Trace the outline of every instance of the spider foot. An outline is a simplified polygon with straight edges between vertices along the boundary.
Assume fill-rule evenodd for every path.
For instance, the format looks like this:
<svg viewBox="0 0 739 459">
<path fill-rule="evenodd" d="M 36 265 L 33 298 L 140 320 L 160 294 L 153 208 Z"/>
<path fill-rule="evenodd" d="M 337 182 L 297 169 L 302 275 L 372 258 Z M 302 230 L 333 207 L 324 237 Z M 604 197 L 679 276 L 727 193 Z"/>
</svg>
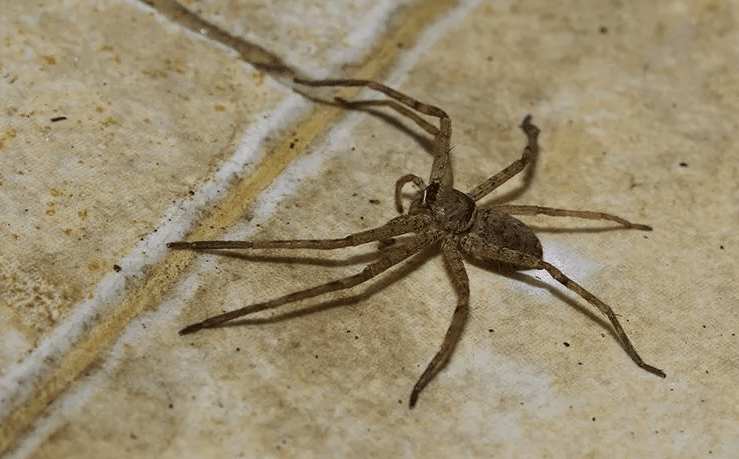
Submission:
<svg viewBox="0 0 739 459">
<path fill-rule="evenodd" d="M 665 372 L 660 369 L 650 365 L 643 362 L 639 363 L 640 368 L 641 368 L 653 374 L 662 378 L 666 378 L 666 376 Z"/>
<path fill-rule="evenodd" d="M 527 114 L 524 118 L 520 126 L 519 126 L 524 132 L 529 139 L 530 144 L 532 140 L 535 143 L 539 134 L 541 132 L 539 128 L 531 122 L 532 118 L 531 114 Z"/>
<path fill-rule="evenodd" d="M 171 242 L 166 244 L 167 248 L 177 250 L 183 250 L 192 249 L 192 243 L 183 241 L 179 241 L 177 242 Z"/>
<path fill-rule="evenodd" d="M 184 328 L 177 333 L 180 335 L 185 335 L 193 333 L 200 330 L 200 329 L 205 328 L 202 324 L 203 323 L 197 323 L 191 325 Z"/>
</svg>

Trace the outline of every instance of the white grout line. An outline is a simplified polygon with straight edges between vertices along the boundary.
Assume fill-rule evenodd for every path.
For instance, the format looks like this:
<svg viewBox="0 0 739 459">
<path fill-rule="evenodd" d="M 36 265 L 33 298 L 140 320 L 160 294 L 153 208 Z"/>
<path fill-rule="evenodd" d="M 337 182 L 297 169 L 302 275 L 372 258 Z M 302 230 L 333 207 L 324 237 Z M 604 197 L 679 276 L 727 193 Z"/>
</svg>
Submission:
<svg viewBox="0 0 739 459">
<path fill-rule="evenodd" d="M 308 103 L 300 96 L 295 94 L 290 96 L 275 109 L 261 118 L 259 122 L 249 130 L 241 142 L 241 146 L 216 174 L 216 180 L 203 185 L 192 200 L 186 199 L 181 200 L 168 209 L 157 231 L 149 234 L 125 257 L 117 263 L 123 270 L 119 273 L 112 273 L 104 277 L 95 289 L 93 298 L 78 305 L 67 320 L 60 324 L 49 337 L 42 341 L 23 362 L 8 367 L 0 383 L 0 423 L 18 401 L 28 395 L 32 389 L 36 378 L 55 366 L 58 359 L 70 350 L 77 341 L 84 335 L 87 325 L 95 322 L 98 315 L 105 313 L 108 307 L 116 305 L 125 294 L 128 281 L 140 278 L 147 267 L 155 264 L 166 251 L 166 242 L 180 239 L 189 229 L 199 213 L 217 201 L 218 197 L 224 195 L 234 177 L 253 167 L 247 167 L 248 163 L 253 163 L 266 136 L 287 126 L 306 110 Z"/>
<path fill-rule="evenodd" d="M 157 231 L 148 235 L 125 257 L 118 264 L 123 268 L 121 272 L 106 275 L 97 286 L 93 298 L 78 305 L 70 317 L 56 328 L 23 362 L 8 366 L 0 383 L 0 422 L 31 393 L 36 380 L 56 365 L 58 360 L 73 348 L 75 343 L 84 335 L 88 325 L 96 322 L 98 316 L 105 313 L 108 308 L 117 306 L 126 293 L 127 281 L 140 278 L 147 267 L 153 266 L 166 251 L 166 242 L 181 239 L 199 219 L 200 214 L 211 207 L 226 193 L 233 179 L 251 171 L 260 160 L 259 155 L 264 139 L 290 125 L 310 107 L 309 102 L 297 94 L 291 94 L 281 104 L 258 117 L 260 121 L 247 132 L 233 156 L 216 172 L 214 180 L 201 186 L 192 198 L 182 199 L 166 210 Z M 251 228 L 268 219 L 282 200 L 292 194 L 298 182 L 315 174 L 325 159 L 330 159 L 338 153 L 327 147 L 297 159 L 257 198 Z M 404 52 L 401 60 L 385 82 L 392 86 L 399 86 L 406 78 L 410 70 L 446 30 L 458 24 L 476 8 L 481 0 L 466 0 L 448 14 L 423 32 L 415 47 Z M 362 20 L 366 31 L 353 34 L 350 41 L 357 51 L 353 54 L 345 50 L 332 57 L 338 67 L 353 56 L 358 56 L 383 30 L 388 17 L 394 10 L 395 2 L 383 2 Z M 31 454 L 63 420 L 63 414 L 54 412 L 38 422 L 31 433 L 13 450 L 12 457 L 25 457 Z M 326 141 L 328 145 L 348 138 L 355 125 L 362 119 L 362 113 L 349 116 L 330 131 Z M 94 391 L 96 375 L 85 387 L 72 390 L 58 402 L 65 407 L 79 407 Z M 189 275 L 179 281 L 174 290 L 194 294 L 194 289 L 183 289 L 182 285 L 195 284 Z M 231 235 L 242 239 L 254 230 Z"/>
</svg>

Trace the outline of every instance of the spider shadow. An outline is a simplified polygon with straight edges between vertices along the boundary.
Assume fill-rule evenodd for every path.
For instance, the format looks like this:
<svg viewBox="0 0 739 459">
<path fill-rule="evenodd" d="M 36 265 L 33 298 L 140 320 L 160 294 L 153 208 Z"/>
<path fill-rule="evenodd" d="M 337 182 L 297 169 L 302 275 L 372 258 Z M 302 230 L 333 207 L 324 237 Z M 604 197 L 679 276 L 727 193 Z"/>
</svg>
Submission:
<svg viewBox="0 0 739 459">
<path fill-rule="evenodd" d="M 556 299 L 564 303 L 605 329 L 618 341 L 617 336 L 611 326 L 610 322 L 605 319 L 587 307 L 578 299 L 580 297 L 567 291 L 565 286 L 561 286 L 561 289 L 554 285 L 547 283 L 524 271 L 517 270 L 509 265 L 488 261 L 467 259 L 466 261 L 472 265 L 496 275 L 520 282 L 541 290 L 545 290 Z"/>
<path fill-rule="evenodd" d="M 234 320 L 211 328 L 235 327 L 278 323 L 340 307 L 355 305 L 363 303 L 395 282 L 411 274 L 428 261 L 439 254 L 439 248 L 437 244 L 426 248 L 394 269 L 372 281 L 359 293 L 328 300 L 320 301 L 311 305 L 287 312 L 277 313 L 269 317 Z M 617 336 L 610 322 L 583 304 L 583 300 L 573 292 L 565 291 L 566 287 L 547 283 L 526 272 L 517 270 L 512 266 L 492 261 L 477 260 L 465 257 L 466 262 L 492 274 L 527 284 L 532 287 L 545 290 L 554 298 L 569 306 L 606 330 L 618 342 Z M 317 266 L 338 267 L 370 263 L 382 255 L 382 246 L 379 250 L 342 259 L 328 259 L 316 257 L 305 257 L 245 254 L 231 251 L 211 250 L 199 250 L 202 252 L 246 261 L 313 265 Z M 620 228 L 594 228 L 570 229 L 552 228 L 552 232 L 601 232 L 619 229 Z M 449 268 L 445 263 L 445 270 Z"/>
<path fill-rule="evenodd" d="M 378 276 L 374 281 L 370 281 L 368 286 L 358 293 L 328 300 L 320 301 L 311 305 L 287 312 L 277 313 L 269 317 L 240 319 L 224 323 L 210 328 L 221 328 L 278 323 L 292 319 L 318 313 L 339 307 L 355 305 L 364 302 L 390 285 L 410 274 L 439 253 L 438 244 L 426 248 L 391 270 Z M 236 258 L 247 258 L 251 260 L 261 260 L 290 263 L 295 259 L 312 265 L 315 260 L 317 265 L 328 266 L 343 266 L 371 261 L 380 256 L 382 252 L 374 252 L 368 254 L 364 254 L 344 260 L 328 260 L 309 257 L 272 257 L 268 256 L 246 257 L 236 256 Z M 307 299 L 299 302 L 311 301 L 313 299 Z"/>
<path fill-rule="evenodd" d="M 571 307 L 607 331 L 621 347 L 624 351 L 629 352 L 621 343 L 612 324 L 605 318 L 588 307 L 584 303 L 589 304 L 586 300 L 570 290 L 565 286 L 555 280 L 556 284 L 552 285 L 542 281 L 533 276 L 516 269 L 510 265 L 493 261 L 467 259 L 468 263 L 489 272 L 521 282 L 533 287 L 546 290 L 555 298 Z M 596 228 L 576 228 L 538 227 L 527 225 L 536 233 L 598 233 L 625 229 L 620 226 L 615 226 Z"/>
<path fill-rule="evenodd" d="M 432 154 L 433 144 L 433 139 L 426 134 L 423 134 L 401 121 L 401 117 L 389 114 L 380 110 L 367 107 L 355 106 L 332 100 L 321 99 L 295 88 L 294 91 L 311 101 L 318 104 L 336 107 L 349 111 L 358 111 L 363 112 L 375 117 L 397 129 L 404 134 L 410 137 L 429 154 Z"/>
</svg>

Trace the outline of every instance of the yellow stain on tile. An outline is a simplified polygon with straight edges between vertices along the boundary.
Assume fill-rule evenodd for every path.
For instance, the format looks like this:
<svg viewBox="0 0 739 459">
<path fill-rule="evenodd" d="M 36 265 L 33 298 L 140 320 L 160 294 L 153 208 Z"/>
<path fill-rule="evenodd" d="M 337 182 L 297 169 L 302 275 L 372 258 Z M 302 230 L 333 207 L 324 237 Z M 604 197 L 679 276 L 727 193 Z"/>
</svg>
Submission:
<svg viewBox="0 0 739 459">
<path fill-rule="evenodd" d="M 10 128 L 5 130 L 0 138 L 0 150 L 4 150 L 6 145 L 6 141 L 8 141 L 12 140 L 17 136 L 17 132 L 14 128 Z"/>
</svg>

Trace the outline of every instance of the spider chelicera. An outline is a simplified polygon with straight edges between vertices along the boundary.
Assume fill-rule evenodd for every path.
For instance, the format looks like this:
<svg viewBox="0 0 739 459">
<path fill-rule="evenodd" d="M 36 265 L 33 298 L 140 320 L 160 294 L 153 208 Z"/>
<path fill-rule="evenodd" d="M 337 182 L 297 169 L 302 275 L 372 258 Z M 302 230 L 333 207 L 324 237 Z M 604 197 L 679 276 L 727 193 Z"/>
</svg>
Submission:
<svg viewBox="0 0 739 459">
<path fill-rule="evenodd" d="M 395 204 L 401 215 L 376 228 L 352 234 L 340 239 L 250 241 L 217 241 L 173 242 L 166 244 L 169 249 L 200 250 L 227 249 L 308 249 L 329 250 L 360 245 L 375 241 L 386 241 L 403 234 L 414 233 L 407 241 L 381 250 L 377 260 L 368 265 L 358 274 L 211 317 L 182 329 L 179 333 L 183 335 L 214 327 L 243 316 L 331 292 L 350 288 L 365 282 L 430 246 L 439 246 L 458 295 L 456 308 L 441 347 L 413 387 L 408 406 L 414 408 L 421 391 L 447 364 L 461 335 L 469 313 L 469 281 L 463 261 L 465 257 L 476 260 L 491 261 L 516 270 L 545 270 L 556 280 L 583 298 L 606 316 L 623 348 L 635 363 L 644 370 L 664 378 L 663 371 L 644 362 L 633 346 L 612 308 L 544 260 L 541 243 L 531 229 L 512 215 L 547 215 L 611 221 L 630 229 L 650 231 L 650 226 L 630 222 L 617 216 L 600 212 L 571 210 L 525 205 L 500 205 L 478 208 L 475 203 L 522 171 L 538 154 L 539 128 L 532 123 L 530 114 L 525 117 L 520 126 L 528 141 L 521 158 L 466 193 L 453 189 L 450 158 L 451 120 L 442 109 L 421 102 L 377 82 L 366 80 L 307 80 L 295 78 L 297 84 L 313 87 L 366 87 L 383 93 L 391 99 L 348 102 L 337 97 L 337 104 L 350 108 L 385 106 L 410 119 L 433 137 L 433 163 L 428 183 L 414 174 L 403 175 L 396 183 Z M 419 189 L 407 213 L 403 213 L 402 190 L 407 183 L 412 183 Z M 438 128 L 424 120 L 418 113 L 438 118 L 441 123 Z"/>
</svg>

